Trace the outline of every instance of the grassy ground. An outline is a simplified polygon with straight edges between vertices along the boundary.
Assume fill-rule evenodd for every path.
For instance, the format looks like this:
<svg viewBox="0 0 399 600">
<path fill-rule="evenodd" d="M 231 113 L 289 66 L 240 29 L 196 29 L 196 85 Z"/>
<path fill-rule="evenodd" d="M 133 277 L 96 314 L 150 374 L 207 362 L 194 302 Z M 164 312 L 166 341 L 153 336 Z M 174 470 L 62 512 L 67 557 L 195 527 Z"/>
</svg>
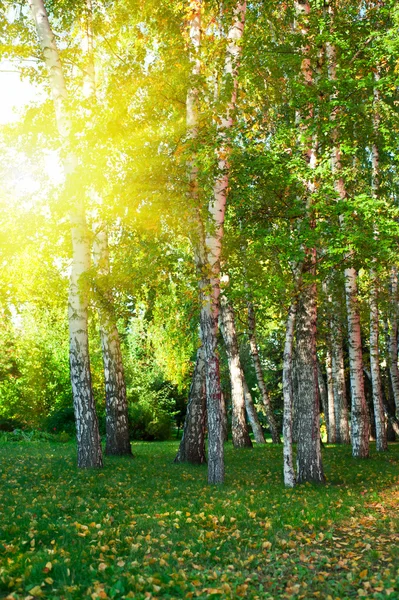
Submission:
<svg viewBox="0 0 399 600">
<path fill-rule="evenodd" d="M 349 448 L 329 447 L 324 448 L 324 461 L 328 484 L 322 487 L 308 485 L 285 491 L 282 482 L 282 449 L 271 446 L 235 451 L 228 446 L 226 461 L 226 484 L 219 488 L 206 486 L 206 468 L 172 464 L 178 443 L 134 443 L 135 460 L 107 458 L 102 472 L 78 472 L 75 466 L 75 450 L 72 444 L 0 444 L 0 597 L 65 599 L 94 598 L 247 598 L 274 599 L 295 598 L 346 599 L 362 597 L 399 599 L 399 562 L 398 507 L 399 445 L 391 445 L 389 453 L 363 461 L 352 460 Z"/>
</svg>

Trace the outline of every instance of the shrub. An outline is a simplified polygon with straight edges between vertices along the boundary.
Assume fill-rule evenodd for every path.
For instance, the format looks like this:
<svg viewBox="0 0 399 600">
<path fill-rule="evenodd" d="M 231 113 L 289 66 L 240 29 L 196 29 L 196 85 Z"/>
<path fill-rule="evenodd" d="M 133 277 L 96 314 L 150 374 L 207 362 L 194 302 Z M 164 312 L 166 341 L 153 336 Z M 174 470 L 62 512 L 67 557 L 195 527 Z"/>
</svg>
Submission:
<svg viewBox="0 0 399 600">
<path fill-rule="evenodd" d="M 0 431 L 7 432 L 11 432 L 15 430 L 16 429 L 22 429 L 23 425 L 19 420 L 9 417 L 11 418 L 4 417 L 0 417 Z"/>
<path fill-rule="evenodd" d="M 73 407 L 66 407 L 52 413 L 47 419 L 46 424 L 46 430 L 50 433 L 57 434 L 63 432 L 69 434 L 70 436 L 74 436 L 76 432 L 75 419 L 74 414 Z"/>
<path fill-rule="evenodd" d="M 1 434 L 0 441 L 4 443 L 7 442 L 37 442 L 50 441 L 54 438 L 51 434 L 38 430 L 30 430 L 16 429 L 12 431 L 6 431 Z"/>
<path fill-rule="evenodd" d="M 156 405 L 152 405 L 144 401 L 140 401 L 129 406 L 129 426 L 131 439 L 135 440 L 152 441 L 164 441 L 169 439 L 171 435 L 171 431 L 173 416 L 165 410 Z"/>
</svg>

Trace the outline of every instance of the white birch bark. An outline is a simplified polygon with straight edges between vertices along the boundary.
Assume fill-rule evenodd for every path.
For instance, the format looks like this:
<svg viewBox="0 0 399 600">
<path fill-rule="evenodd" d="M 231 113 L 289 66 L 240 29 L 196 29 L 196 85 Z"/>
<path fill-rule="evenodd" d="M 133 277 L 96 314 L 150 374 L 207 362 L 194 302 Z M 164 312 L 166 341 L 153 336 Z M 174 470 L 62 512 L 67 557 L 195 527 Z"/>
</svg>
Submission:
<svg viewBox="0 0 399 600">
<path fill-rule="evenodd" d="M 190 389 L 186 416 L 184 424 L 183 433 L 178 452 L 174 462 L 188 462 L 194 464 L 202 464 L 206 462 L 205 447 L 206 396 L 205 383 L 205 371 L 204 350 L 202 346 L 197 351 L 196 363 Z"/>
<path fill-rule="evenodd" d="M 131 446 L 129 436 L 128 409 L 124 371 L 119 333 L 117 328 L 113 297 L 109 285 L 110 268 L 109 263 L 108 234 L 102 227 L 95 237 L 93 247 L 93 264 L 96 269 L 97 280 L 101 282 L 96 286 L 96 301 L 99 318 L 101 343 L 103 360 L 106 398 L 106 455 L 132 455 Z M 100 284 L 105 281 L 105 290 Z"/>
<path fill-rule="evenodd" d="M 399 298 L 398 291 L 398 272 L 396 267 L 392 267 L 390 279 L 390 323 L 388 343 L 388 354 L 389 370 L 395 405 L 396 418 L 399 418 L 399 379 L 398 356 L 398 302 Z"/>
<path fill-rule="evenodd" d="M 297 297 L 292 300 L 287 318 L 283 360 L 283 398 L 284 402 L 283 421 L 283 463 L 284 485 L 291 488 L 295 486 L 296 480 L 293 458 L 293 347 L 297 308 Z"/>
<path fill-rule="evenodd" d="M 231 387 L 232 409 L 232 439 L 234 447 L 238 448 L 243 447 L 253 447 L 249 434 L 245 416 L 245 397 L 243 379 L 243 373 L 240 360 L 237 336 L 235 325 L 233 308 L 224 295 L 221 295 L 220 325 L 225 345 L 227 355 Z"/>
<path fill-rule="evenodd" d="M 75 417 L 77 430 L 78 467 L 102 467 L 102 452 L 91 382 L 88 339 L 87 273 L 90 267 L 90 252 L 88 235 L 83 205 L 80 198 L 70 197 L 70 216 L 73 252 L 69 293 L 69 306 L 68 311 L 70 338 L 70 365 Z M 28 0 L 48 71 L 55 110 L 58 131 L 65 150 L 64 169 L 66 180 L 66 189 L 70 189 L 77 161 L 70 149 L 71 120 L 67 107 L 68 97 L 61 63 L 53 32 L 52 32 L 43 0 Z"/>
<path fill-rule="evenodd" d="M 370 291 L 370 364 L 374 413 L 376 433 L 376 447 L 377 451 L 387 451 L 387 440 L 382 393 L 382 385 L 379 358 L 379 314 L 377 296 L 377 281 L 374 272 L 371 270 L 372 281 Z"/>
<path fill-rule="evenodd" d="M 300 297 L 296 327 L 296 352 L 298 391 L 298 403 L 299 407 L 298 416 L 297 469 L 297 479 L 298 483 L 309 481 L 320 483 L 325 481 L 322 463 L 320 437 L 320 404 L 317 369 L 316 340 L 317 313 L 316 302 L 316 282 L 303 287 Z M 314 249 L 311 256 L 312 262 L 310 269 L 313 274 L 316 257 Z"/>
<path fill-rule="evenodd" d="M 359 458 L 367 458 L 369 455 L 369 420 L 364 388 L 363 370 L 362 347 L 360 317 L 358 304 L 357 273 L 353 267 L 345 269 L 345 285 L 348 327 L 349 357 L 352 407 L 351 412 L 351 428 L 352 450 L 353 456 Z"/>
<path fill-rule="evenodd" d="M 332 356 L 330 346 L 326 350 L 326 363 L 327 385 L 327 404 L 328 422 L 327 426 L 328 430 L 328 442 L 332 444 L 336 443 L 336 434 L 335 411 L 334 388 L 333 384 L 332 367 Z"/>
<path fill-rule="evenodd" d="M 325 481 L 322 463 L 320 437 L 320 402 L 317 371 L 316 336 L 317 318 L 317 288 L 315 280 L 316 270 L 316 248 L 304 248 L 305 252 L 304 272 L 308 272 L 310 281 L 302 286 L 300 295 L 296 325 L 296 357 L 298 400 L 297 479 L 298 483 L 312 481 L 321 483 Z M 300 27 L 300 32 L 303 39 L 301 71 L 304 84 L 310 87 L 314 85 L 308 38 L 308 27 L 307 18 L 310 13 L 310 4 L 308 0 L 300 2 L 295 2 L 295 8 Z M 306 203 L 307 218 L 310 228 L 314 228 L 315 224 L 312 212 L 313 197 L 315 189 L 314 171 L 317 165 L 317 140 L 309 135 L 308 144 L 304 146 L 304 152 L 310 171 L 309 175 L 304 183 L 307 194 Z M 306 114 L 307 119 L 314 118 L 314 109 L 310 106 Z M 299 123 L 304 134 L 306 134 L 306 124 L 302 124 L 303 115 L 299 115 Z"/>
<path fill-rule="evenodd" d="M 205 241 L 209 286 L 209 290 L 204 299 L 201 322 L 203 327 L 202 336 L 205 351 L 208 424 L 208 483 L 213 484 L 219 484 L 224 482 L 224 452 L 222 428 L 222 416 L 219 361 L 216 350 L 220 301 L 220 263 L 225 212 L 229 180 L 229 165 L 228 160 L 229 148 L 227 138 L 227 134 L 233 123 L 233 114 L 236 104 L 238 85 L 238 72 L 241 49 L 240 43 L 244 29 L 246 10 L 246 0 L 238 2 L 234 10 L 234 18 L 233 23 L 228 33 L 224 75 L 232 80 L 232 93 L 225 114 L 220 116 L 218 159 L 218 174 L 215 180 L 213 198 L 208 207 L 208 224 Z"/>
<path fill-rule="evenodd" d="M 197 352 L 196 362 L 190 389 L 187 410 L 184 425 L 183 436 L 174 462 L 189 462 L 195 464 L 201 464 L 206 462 L 205 447 L 206 405 L 205 356 L 203 344 L 201 339 L 201 346 Z M 192 83 L 189 87 L 186 100 L 186 117 L 187 135 L 194 144 L 198 134 L 198 112 L 199 92 L 196 79 L 201 74 L 201 61 L 200 57 L 201 39 L 201 0 L 193 0 L 191 4 L 192 12 L 188 28 L 189 32 L 190 46 L 189 56 L 191 64 Z M 190 211 L 193 216 L 194 232 L 192 232 L 192 241 L 198 281 L 200 306 L 203 306 L 206 284 L 204 280 L 205 250 L 205 239 L 199 205 L 198 174 L 198 168 L 196 164 L 196 149 L 193 147 L 193 157 L 188 163 L 189 193 Z M 200 319 L 200 338 L 204 334 Z"/>
<path fill-rule="evenodd" d="M 384 416 L 379 351 L 379 320 L 378 297 L 378 281 L 376 272 L 373 267 L 370 271 L 371 286 L 370 291 L 370 364 L 375 425 L 376 431 L 376 447 L 377 451 L 385 451 L 388 449 L 387 444 L 387 435 Z M 378 199 L 379 181 L 379 150 L 376 139 L 372 146 L 372 186 L 374 199 Z M 373 124 L 375 137 L 377 139 L 380 119 L 378 110 L 379 96 L 379 92 L 377 87 L 374 88 L 374 120 Z M 377 83 L 380 78 L 377 71 L 374 76 Z M 374 237 L 378 240 L 378 232 L 376 228 L 374 230 Z"/>
<path fill-rule="evenodd" d="M 255 440 L 257 444 L 264 444 L 266 443 L 262 427 L 259 420 L 255 407 L 252 396 L 245 378 L 244 372 L 243 374 L 243 381 L 245 400 L 246 409 L 248 417 L 254 436 Z"/>
<path fill-rule="evenodd" d="M 345 376 L 344 358 L 343 349 L 343 339 L 340 316 L 338 313 L 336 303 L 332 303 L 333 317 L 331 327 L 332 361 L 332 374 L 334 394 L 334 405 L 336 432 L 336 443 L 345 444 L 350 444 L 348 412 Z"/>
<path fill-rule="evenodd" d="M 280 435 L 278 431 L 277 424 L 274 417 L 269 394 L 267 390 L 263 375 L 262 367 L 260 358 L 256 336 L 256 324 L 254 307 L 251 301 L 247 302 L 248 312 L 248 334 L 250 346 L 250 351 L 256 375 L 257 381 L 261 396 L 262 401 L 265 408 L 266 414 L 270 429 L 273 443 L 281 443 Z"/>
<path fill-rule="evenodd" d="M 96 301 L 99 320 L 103 362 L 106 400 L 106 446 L 105 451 L 107 455 L 125 455 L 132 456 L 131 446 L 129 436 L 128 407 L 120 338 L 117 327 L 113 296 L 109 284 L 110 273 L 108 235 L 105 225 L 101 222 L 94 238 L 93 249 L 93 265 L 96 270 L 97 278 L 106 283 L 106 288 L 97 285 L 97 296 Z M 83 94 L 86 99 L 90 100 L 92 105 L 96 103 L 95 65 L 94 60 L 94 45 L 92 23 L 92 0 L 86 0 L 86 9 L 82 25 L 84 31 L 82 49 L 85 59 L 85 73 L 83 83 Z"/>
<path fill-rule="evenodd" d="M 357 293 L 357 275 L 354 267 L 347 267 L 345 271 L 345 287 L 348 325 L 349 356 L 352 403 L 351 417 L 352 435 L 352 451 L 354 457 L 365 458 L 369 456 L 369 421 L 364 389 L 362 348 L 360 322 Z M 332 151 L 332 172 L 335 177 L 335 186 L 339 201 L 346 199 L 346 189 L 341 173 L 341 152 L 338 140 L 338 132 L 336 128 L 333 132 L 335 146 Z M 330 81 L 336 81 L 336 50 L 334 45 L 329 42 L 325 45 L 328 62 L 328 72 Z M 336 110 L 331 115 L 330 120 L 334 121 L 336 117 Z M 343 228 L 344 220 L 342 215 L 339 220 Z M 348 253 L 348 259 L 352 258 L 352 253 Z"/>
</svg>

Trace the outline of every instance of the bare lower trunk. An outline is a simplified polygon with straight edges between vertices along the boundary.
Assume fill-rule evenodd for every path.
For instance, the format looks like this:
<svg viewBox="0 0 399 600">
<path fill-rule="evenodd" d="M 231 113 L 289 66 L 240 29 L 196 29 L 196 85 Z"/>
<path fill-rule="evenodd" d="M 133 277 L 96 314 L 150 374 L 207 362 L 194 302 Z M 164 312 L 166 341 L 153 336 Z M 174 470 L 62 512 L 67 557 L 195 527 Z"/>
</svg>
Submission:
<svg viewBox="0 0 399 600">
<path fill-rule="evenodd" d="M 295 297 L 290 307 L 286 327 L 283 361 L 283 394 L 284 402 L 283 425 L 283 444 L 284 472 L 284 483 L 286 487 L 294 487 L 296 480 L 293 459 L 293 349 L 294 333 L 297 310 L 297 301 Z"/>
<path fill-rule="evenodd" d="M 332 359 L 330 347 L 328 347 L 326 354 L 326 362 L 327 384 L 327 400 L 328 422 L 327 428 L 328 430 L 328 442 L 333 444 L 336 443 L 336 434 L 335 411 L 334 388 L 333 384 L 332 367 Z"/>
<path fill-rule="evenodd" d="M 297 467 L 298 483 L 309 481 L 321 483 L 325 481 L 321 456 L 320 433 L 320 415 L 319 394 L 317 370 L 316 341 L 316 321 L 317 317 L 316 298 L 316 284 L 312 283 L 303 288 L 300 300 L 297 322 L 297 341 L 296 352 L 297 362 L 298 396 L 299 411 L 298 418 Z"/>
<path fill-rule="evenodd" d="M 232 439 L 234 447 L 238 448 L 243 447 L 252 447 L 252 443 L 248 431 L 245 415 L 245 401 L 243 379 L 243 374 L 240 361 L 237 337 L 234 319 L 234 312 L 232 307 L 228 302 L 226 296 L 221 296 L 221 312 L 220 316 L 221 330 L 225 344 L 228 362 L 231 386 L 232 408 Z"/>
<path fill-rule="evenodd" d="M 248 331 L 250 346 L 250 351 L 256 375 L 258 387 L 260 391 L 271 433 L 273 443 L 281 443 L 281 441 L 277 426 L 273 413 L 270 397 L 267 390 L 264 379 L 262 369 L 256 337 L 256 333 L 255 314 L 252 302 L 248 302 Z"/>
<path fill-rule="evenodd" d="M 332 374 L 334 393 L 334 407 L 336 431 L 336 443 L 345 444 L 350 444 L 347 398 L 346 390 L 344 360 L 343 349 L 342 332 L 340 322 L 336 322 L 331 336 L 332 346 Z"/>
<path fill-rule="evenodd" d="M 86 276 L 90 266 L 90 251 L 88 234 L 84 214 L 75 213 L 71 218 L 73 250 L 73 256 L 70 282 L 68 311 L 70 338 L 70 371 L 73 396 L 77 435 L 78 467 L 83 468 L 102 467 L 102 454 L 98 423 L 92 389 L 89 354 L 87 312 L 88 297 L 87 282 Z"/>
<path fill-rule="evenodd" d="M 250 391 L 246 382 L 244 374 L 243 375 L 243 381 L 245 400 L 246 409 L 248 417 L 254 436 L 255 440 L 257 444 L 265 444 L 265 439 L 262 427 L 259 420 Z"/>
<path fill-rule="evenodd" d="M 391 306 L 390 315 L 389 350 L 388 354 L 389 358 L 389 369 L 395 405 L 396 416 L 399 417 L 399 379 L 398 356 L 398 272 L 396 267 L 393 267 L 391 271 L 391 279 L 390 300 Z"/>
<path fill-rule="evenodd" d="M 357 275 L 354 268 L 347 268 L 345 271 L 345 285 L 348 325 L 349 356 L 352 406 L 351 411 L 351 427 L 352 449 L 353 456 L 359 458 L 367 458 L 369 455 L 369 420 L 364 388 L 363 369 L 362 348 L 357 286 Z"/>
<path fill-rule="evenodd" d="M 229 432 L 228 421 L 227 408 L 225 395 L 221 391 L 221 400 L 222 422 L 222 435 L 224 442 L 228 442 L 228 436 Z"/>
<path fill-rule="evenodd" d="M 82 200 L 75 192 L 70 194 L 70 215 L 73 254 L 72 259 L 68 310 L 70 341 L 70 368 L 77 433 L 78 457 L 78 467 L 102 467 L 102 451 L 91 381 L 88 336 L 88 301 L 87 278 L 90 265 L 90 251 L 85 216 Z M 52 32 L 43 0 L 28 0 L 31 10 L 48 73 L 55 113 L 58 132 L 64 151 L 64 170 L 67 191 L 75 189 L 76 183 L 73 179 L 77 160 L 71 149 L 71 119 L 68 107 L 68 96 L 62 67 L 54 34 Z"/>
<path fill-rule="evenodd" d="M 370 363 L 374 412 L 376 435 L 376 447 L 377 451 L 387 451 L 387 439 L 385 422 L 383 404 L 381 375 L 379 357 L 379 316 L 377 294 L 377 285 L 375 273 L 371 270 L 372 283 L 370 291 Z"/>
<path fill-rule="evenodd" d="M 238 0 L 234 10 L 233 22 L 228 32 L 224 70 L 224 77 L 232 84 L 230 97 L 225 111 L 218 115 L 219 128 L 218 132 L 219 146 L 217 150 L 218 163 L 212 198 L 208 205 L 207 221 L 209 225 L 206 229 L 205 246 L 207 261 L 206 270 L 207 274 L 206 281 L 209 291 L 203 304 L 201 320 L 202 336 L 205 352 L 208 425 L 208 483 L 213 484 L 224 483 L 224 458 L 219 361 L 216 351 L 220 302 L 220 266 L 225 214 L 229 183 L 229 164 L 228 159 L 230 151 L 227 135 L 233 124 L 233 112 L 236 106 L 238 87 L 238 72 L 241 53 L 241 44 L 246 14 L 246 0 Z"/>
<path fill-rule="evenodd" d="M 369 454 L 369 422 L 364 389 L 360 321 L 357 292 L 357 275 L 354 267 L 345 268 L 345 288 L 347 311 L 349 346 L 349 354 L 352 406 L 351 412 L 352 444 L 353 457 L 366 458 Z M 338 130 L 336 127 L 333 131 L 334 146 L 331 158 L 332 172 L 335 177 L 335 187 L 338 197 L 336 201 L 340 202 L 346 199 L 346 187 L 342 176 L 341 157 L 341 150 L 338 137 Z M 328 60 L 328 70 L 329 80 L 334 82 L 337 78 L 336 71 L 337 67 L 336 48 L 330 41 L 326 43 L 326 52 Z M 334 110 L 331 114 L 330 121 L 334 122 L 338 112 Z M 345 224 L 344 217 L 340 214 L 340 222 L 342 228 Z M 334 17 L 333 5 L 329 5 L 329 13 Z M 332 94 L 331 100 L 336 99 L 336 94 Z M 348 254 L 347 258 L 352 258 L 352 254 Z"/>
<path fill-rule="evenodd" d="M 209 303 L 202 308 L 201 315 L 201 335 L 204 348 L 206 389 L 208 424 L 208 483 L 213 484 L 221 484 L 224 480 L 224 419 L 222 405 L 219 365 L 219 358 L 216 351 L 217 339 L 217 314 L 211 309 Z"/>
<path fill-rule="evenodd" d="M 328 396 L 327 387 L 322 373 L 321 366 L 319 360 L 317 360 L 318 385 L 319 390 L 320 406 L 320 410 L 324 415 L 326 425 L 327 433 L 328 435 Z"/>
<path fill-rule="evenodd" d="M 194 464 L 202 464 L 206 462 L 205 449 L 206 400 L 205 379 L 205 371 L 204 352 L 201 346 L 197 352 L 196 362 L 189 394 L 189 398 L 182 437 L 177 455 L 174 462 L 188 462 Z"/>
<path fill-rule="evenodd" d="M 105 382 L 106 402 L 106 455 L 132 455 L 131 446 L 129 438 L 128 409 L 123 365 L 119 333 L 117 327 L 112 295 L 109 289 L 109 255 L 107 233 L 103 230 L 97 233 L 93 248 L 93 262 L 97 272 L 97 304 L 99 319 Z M 101 286 L 104 280 L 105 286 Z"/>
</svg>

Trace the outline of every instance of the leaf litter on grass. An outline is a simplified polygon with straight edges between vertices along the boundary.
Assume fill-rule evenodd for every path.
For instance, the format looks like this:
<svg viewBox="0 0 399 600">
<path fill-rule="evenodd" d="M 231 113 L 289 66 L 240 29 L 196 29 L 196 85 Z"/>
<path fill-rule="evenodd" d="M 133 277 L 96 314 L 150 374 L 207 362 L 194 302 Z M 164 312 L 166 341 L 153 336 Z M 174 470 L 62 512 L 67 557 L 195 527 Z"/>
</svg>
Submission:
<svg viewBox="0 0 399 600">
<path fill-rule="evenodd" d="M 324 459 L 329 483 L 322 487 L 307 485 L 286 491 L 282 484 L 281 449 L 271 446 L 238 451 L 226 446 L 226 485 L 214 488 L 206 485 L 206 467 L 173 464 L 177 443 L 141 443 L 134 446 L 135 460 L 108 458 L 104 471 L 77 471 L 73 446 L 52 448 L 45 444 L 32 449 L 25 447 L 1 447 L 0 529 L 0 593 L 9 598 L 136 598 L 258 598 L 262 599 L 297 598 L 399 598 L 396 512 L 398 497 L 393 484 L 399 477 L 399 445 L 392 445 L 389 454 L 358 462 L 352 459 L 348 448 L 325 448 Z"/>
</svg>

